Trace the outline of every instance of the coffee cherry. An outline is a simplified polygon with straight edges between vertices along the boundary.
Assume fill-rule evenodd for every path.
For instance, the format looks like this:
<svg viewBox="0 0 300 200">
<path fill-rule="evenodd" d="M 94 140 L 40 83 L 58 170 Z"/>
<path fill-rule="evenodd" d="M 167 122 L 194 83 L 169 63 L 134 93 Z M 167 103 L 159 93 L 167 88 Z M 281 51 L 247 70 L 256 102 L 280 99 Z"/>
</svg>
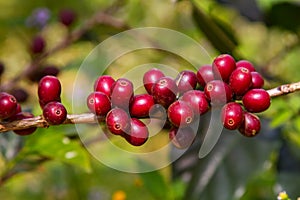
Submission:
<svg viewBox="0 0 300 200">
<path fill-rule="evenodd" d="M 195 138 L 196 134 L 195 134 L 193 129 L 192 128 L 188 126 L 189 127 L 183 127 L 178 128 L 176 127 L 172 127 L 169 132 L 169 138 L 175 147 L 179 149 L 185 149 L 189 147 L 193 142 Z"/>
<path fill-rule="evenodd" d="M 16 113 L 17 105 L 17 101 L 15 97 L 10 94 L 9 94 L 5 92 L 1 92 L 0 95 L 0 119 L 6 119 L 12 116 Z"/>
<path fill-rule="evenodd" d="M 255 115 L 251 113 L 247 112 L 244 113 L 244 118 L 243 122 L 240 127 L 239 130 L 239 132 L 243 135 L 247 137 L 251 137 L 255 136 L 259 133 L 261 126 L 260 119 Z"/>
<path fill-rule="evenodd" d="M 111 104 L 110 100 L 107 96 L 107 95 L 101 92 L 94 92 L 90 94 L 87 99 L 87 105 L 90 111 L 98 116 L 104 116 L 109 112 L 111 108 Z"/>
<path fill-rule="evenodd" d="M 31 44 L 31 52 L 35 54 L 42 53 L 44 51 L 46 44 L 46 43 L 43 37 L 41 36 L 37 36 L 33 38 Z"/>
<path fill-rule="evenodd" d="M 156 68 L 153 68 L 151 69 L 144 74 L 143 79 L 143 83 L 145 88 L 148 93 L 148 94 L 152 94 L 152 88 L 155 83 L 161 78 L 165 76 L 162 71 Z"/>
<path fill-rule="evenodd" d="M 193 111 L 195 116 L 200 115 L 201 115 L 207 112 L 209 108 L 209 104 L 205 96 L 204 92 L 197 90 L 192 90 L 183 94 L 183 95 L 180 100 L 184 101 L 185 102 L 191 107 Z"/>
<path fill-rule="evenodd" d="M 212 66 L 210 65 L 203 65 L 205 66 L 201 66 L 198 70 L 196 75 L 197 77 L 198 83 L 203 87 L 205 87 L 206 83 L 210 82 L 210 81 L 214 80 L 214 75 L 212 70 Z"/>
<path fill-rule="evenodd" d="M 224 105 L 221 111 L 221 120 L 223 124 L 224 127 L 230 130 L 234 130 L 238 128 L 242 123 L 244 119 L 243 112 L 243 110 L 240 104 L 233 102 L 231 102 Z"/>
<path fill-rule="evenodd" d="M 135 95 L 133 98 L 133 100 L 130 106 L 130 112 L 131 116 L 138 117 L 145 117 L 149 116 L 149 112 L 152 107 L 155 103 L 154 102 L 153 96 L 152 96 L 148 94 L 141 94 L 139 95 Z"/>
<path fill-rule="evenodd" d="M 254 66 L 250 61 L 246 60 L 240 60 L 236 62 L 236 66 L 237 68 L 242 67 L 246 68 L 251 72 L 252 72 L 256 71 Z"/>
<path fill-rule="evenodd" d="M 263 89 L 251 89 L 243 96 L 242 100 L 243 104 L 247 111 L 251 112 L 256 113 L 262 112 L 269 108 L 271 101 L 270 95 Z"/>
<path fill-rule="evenodd" d="M 193 71 L 187 70 L 183 70 L 185 71 L 181 71 L 177 76 L 175 80 L 176 83 L 178 88 L 178 92 L 180 95 L 187 91 L 195 89 L 197 85 L 197 79 L 196 75 Z"/>
<path fill-rule="evenodd" d="M 108 130 L 112 133 L 116 135 L 123 135 L 129 133 L 131 125 L 130 127 L 130 125 L 131 119 L 128 113 L 124 110 L 120 108 L 113 108 L 112 110 L 107 113 L 106 119 L 106 123 Z"/>
<path fill-rule="evenodd" d="M 256 72 L 251 72 L 252 80 L 252 84 L 251 88 L 262 88 L 264 85 L 264 80 L 262 76 L 261 77 L 260 73 Z"/>
<path fill-rule="evenodd" d="M 173 102 L 169 107 L 168 110 L 168 118 L 169 120 L 174 126 L 179 127 L 185 127 L 189 125 L 193 122 L 194 118 L 194 113 L 192 109 L 186 102 L 178 100 L 178 101 Z"/>
<path fill-rule="evenodd" d="M 242 67 L 238 67 L 240 68 L 235 69 L 232 73 L 229 80 L 229 85 L 234 93 L 238 96 L 241 96 L 248 91 L 252 84 L 252 77 L 250 71 L 246 68 Z"/>
<path fill-rule="evenodd" d="M 10 92 L 12 96 L 13 95 L 16 98 L 17 102 L 22 103 L 27 101 L 29 95 L 28 95 L 27 91 L 21 88 L 16 88 L 18 89 L 14 89 Z"/>
<path fill-rule="evenodd" d="M 125 78 L 119 78 L 113 85 L 111 91 L 111 102 L 113 107 L 118 107 L 123 108 L 127 110 L 129 109 L 129 106 L 133 98 L 134 92 L 134 90 L 132 82 Z"/>
<path fill-rule="evenodd" d="M 60 82 L 57 77 L 53 76 L 44 76 L 40 81 L 38 87 L 38 95 L 40 103 L 41 103 L 41 107 L 43 107 L 42 105 L 46 105 L 48 103 L 52 101 L 56 101 L 60 102 L 61 86 Z"/>
<path fill-rule="evenodd" d="M 107 75 L 103 75 L 99 77 L 98 77 L 94 84 L 94 90 L 99 92 L 103 92 L 105 94 L 110 98 L 111 90 L 115 82 L 115 81 L 111 76 Z"/>
<path fill-rule="evenodd" d="M 216 106 L 223 105 L 232 100 L 232 98 L 233 94 L 231 89 L 228 84 L 227 84 L 220 80 L 213 80 L 206 84 L 205 89 L 204 87 L 204 92 L 206 96 L 210 101 L 212 106 Z"/>
<path fill-rule="evenodd" d="M 163 107 L 168 108 L 168 106 L 176 100 L 176 95 L 178 91 L 178 88 L 175 82 L 172 78 L 168 77 L 162 77 L 153 85 L 152 92 L 153 97 L 156 103 L 161 104 Z"/>
<path fill-rule="evenodd" d="M 127 134 L 123 135 L 123 136 L 131 145 L 136 146 L 140 146 L 144 144 L 148 139 L 149 135 L 149 132 L 147 126 L 140 120 L 136 118 L 132 118 L 130 123 L 131 127 L 130 132 Z"/>
<path fill-rule="evenodd" d="M 66 119 L 67 115 L 67 111 L 63 104 L 62 103 L 53 101 L 46 104 L 43 109 L 43 116 L 48 123 L 52 125 L 58 125 L 63 123 Z"/>
<path fill-rule="evenodd" d="M 69 26 L 74 22 L 76 18 L 76 14 L 73 10 L 69 9 L 64 9 L 60 11 L 59 16 L 59 21 L 66 26 Z"/>
<path fill-rule="evenodd" d="M 31 118 L 35 116 L 31 113 L 27 112 L 20 112 L 14 115 L 14 116 L 10 118 L 10 121 L 21 120 Z M 17 134 L 18 135 L 22 136 L 29 135 L 35 132 L 37 128 L 35 127 L 30 127 L 32 128 L 28 128 L 19 130 L 14 130 L 13 132 Z"/>
<path fill-rule="evenodd" d="M 214 74 L 214 78 L 216 79 L 220 79 L 226 82 L 228 81 L 231 74 L 236 68 L 235 60 L 234 59 L 231 55 L 227 54 L 221 54 L 215 58 L 212 65 L 212 69 Z"/>
</svg>

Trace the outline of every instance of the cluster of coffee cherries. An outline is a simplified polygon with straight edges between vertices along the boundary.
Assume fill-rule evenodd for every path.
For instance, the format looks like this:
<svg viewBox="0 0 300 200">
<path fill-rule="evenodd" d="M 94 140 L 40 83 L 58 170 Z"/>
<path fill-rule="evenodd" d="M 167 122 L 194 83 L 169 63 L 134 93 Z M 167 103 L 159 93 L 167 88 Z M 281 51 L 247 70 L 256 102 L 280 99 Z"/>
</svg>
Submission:
<svg viewBox="0 0 300 200">
<path fill-rule="evenodd" d="M 166 110 L 167 122 L 171 125 L 169 136 L 175 146 L 179 148 L 184 148 L 193 141 L 194 131 L 191 127 L 195 121 L 196 121 L 211 108 L 215 108 L 220 110 L 221 120 L 225 128 L 232 130 L 238 129 L 241 134 L 250 137 L 254 136 L 260 131 L 260 120 L 254 113 L 258 113 L 267 109 L 270 105 L 270 95 L 262 88 L 264 84 L 264 80 L 260 74 L 256 72 L 252 63 L 246 60 L 241 60 L 236 62 L 232 56 L 228 54 L 223 54 L 216 57 L 211 65 L 203 65 L 196 73 L 189 70 L 182 70 L 175 79 L 165 75 L 160 69 L 154 68 L 147 71 L 143 76 L 143 82 L 146 93 L 142 94 L 134 94 L 133 82 L 125 78 L 120 78 L 116 80 L 112 77 L 108 75 L 102 75 L 94 82 L 94 90 L 87 98 L 87 105 L 90 111 L 96 115 L 105 119 L 106 126 L 111 133 L 123 137 L 131 144 L 135 146 L 139 146 L 145 143 L 150 135 L 146 124 L 141 121 L 142 118 L 153 117 L 152 113 L 156 112 L 160 106 Z"/>
</svg>

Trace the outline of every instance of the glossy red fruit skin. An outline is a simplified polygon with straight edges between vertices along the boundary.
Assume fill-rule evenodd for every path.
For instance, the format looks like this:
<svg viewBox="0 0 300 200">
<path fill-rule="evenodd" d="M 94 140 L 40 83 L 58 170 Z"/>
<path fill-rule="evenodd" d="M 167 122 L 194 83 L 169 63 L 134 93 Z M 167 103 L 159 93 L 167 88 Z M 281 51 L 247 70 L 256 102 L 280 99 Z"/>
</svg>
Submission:
<svg viewBox="0 0 300 200">
<path fill-rule="evenodd" d="M 57 125 L 61 124 L 66 120 L 67 116 L 67 111 L 63 104 L 59 103 L 61 102 L 56 102 L 54 101 L 46 104 L 43 109 L 43 116 L 48 123 L 52 125 Z"/>
<path fill-rule="evenodd" d="M 48 103 L 54 101 L 60 102 L 61 86 L 61 84 L 58 78 L 54 76 L 45 76 L 39 81 L 38 88 L 38 94 L 39 100 L 42 105 L 46 105 Z"/>
<path fill-rule="evenodd" d="M 132 118 L 130 124 L 131 122 L 131 128 L 129 133 L 122 136 L 125 138 L 127 142 L 134 146 L 140 146 L 142 145 L 147 141 L 149 136 L 149 132 L 147 126 L 140 120 L 136 118 Z"/>
<path fill-rule="evenodd" d="M 251 89 L 243 96 L 242 101 L 244 106 L 246 110 L 253 113 L 257 113 L 262 112 L 268 109 L 271 103 L 271 99 L 270 96 L 266 90 L 262 89 Z"/>
<path fill-rule="evenodd" d="M 238 96 L 242 96 L 244 94 L 248 91 L 252 84 L 252 76 L 250 72 L 247 68 L 242 67 L 238 67 L 240 68 L 235 69 L 232 73 L 229 80 L 229 85 L 234 93 L 234 94 Z"/>
<path fill-rule="evenodd" d="M 163 107 L 168 108 L 168 106 L 176 100 L 176 95 L 178 91 L 178 88 L 175 81 L 170 77 L 162 77 L 154 84 L 152 89 L 152 93 L 155 103 L 161 104 Z"/>
<path fill-rule="evenodd" d="M 143 83 L 145 88 L 148 93 L 148 94 L 152 94 L 152 88 L 155 83 L 161 78 L 165 76 L 163 72 L 160 70 L 156 68 L 153 68 L 149 70 L 144 74 L 143 79 Z"/>
<path fill-rule="evenodd" d="M 109 75 L 103 75 L 99 77 L 98 77 L 94 84 L 94 91 L 102 92 L 104 93 L 110 98 L 112 88 L 115 82 L 115 80 Z"/>
<path fill-rule="evenodd" d="M 42 53 L 44 51 L 46 44 L 46 43 L 43 37 L 39 36 L 35 36 L 32 40 L 31 45 L 31 52 L 35 54 Z"/>
<path fill-rule="evenodd" d="M 233 94 L 233 93 L 229 85 L 224 82 L 220 80 L 213 80 L 206 84 L 205 89 L 204 87 L 204 92 L 207 98 L 212 106 L 218 106 L 223 105 L 232 100 Z"/>
<path fill-rule="evenodd" d="M 230 102 L 226 104 L 225 104 L 222 109 L 221 112 L 221 120 L 223 124 L 223 125 L 226 129 L 233 130 L 238 129 L 242 123 L 244 119 L 243 112 L 244 112 L 240 104 L 239 104 L 235 102 Z"/>
<path fill-rule="evenodd" d="M 34 117 L 35 116 L 31 113 L 27 112 L 20 112 L 18 113 L 9 119 L 12 120 L 10 121 L 21 120 L 26 119 Z M 15 131 L 12 131 L 18 135 L 22 136 L 29 135 L 35 132 L 37 128 L 36 127 L 32 127 L 32 128 L 23 129 L 19 130 L 13 130 Z"/>
<path fill-rule="evenodd" d="M 5 92 L 0 92 L 0 119 L 6 119 L 12 116 L 16 113 L 17 107 L 17 102 L 16 98 L 12 95 Z"/>
<path fill-rule="evenodd" d="M 76 18 L 76 14 L 73 10 L 69 9 L 64 9 L 60 11 L 59 16 L 59 21 L 66 26 L 69 26 L 74 22 Z"/>
<path fill-rule="evenodd" d="M 205 87 L 206 83 L 210 82 L 210 81 L 214 80 L 214 74 L 212 70 L 212 66 L 210 65 L 204 65 L 202 66 L 198 69 L 196 74 L 198 82 L 202 87 Z"/>
<path fill-rule="evenodd" d="M 110 100 L 107 96 L 107 95 L 101 92 L 92 92 L 87 98 L 87 105 L 90 111 L 96 115 L 99 116 L 105 116 L 111 109 L 111 104 Z"/>
<path fill-rule="evenodd" d="M 194 118 L 194 113 L 192 109 L 187 103 L 183 101 L 177 100 L 170 105 L 168 109 L 168 118 L 171 123 L 176 127 L 185 127 L 189 125 L 193 122 Z"/>
<path fill-rule="evenodd" d="M 149 116 L 149 112 L 152 107 L 155 104 L 153 96 L 148 94 L 138 94 L 140 95 L 135 95 L 133 98 L 133 100 L 130 105 L 130 115 L 134 117 L 140 118 L 143 117 L 147 117 Z"/>
<path fill-rule="evenodd" d="M 261 128 L 261 123 L 259 117 L 254 114 L 247 112 L 244 113 L 244 118 L 243 122 L 239 128 L 240 129 L 238 129 L 241 134 L 247 137 L 252 137 L 256 136 L 259 132 Z"/>
<path fill-rule="evenodd" d="M 231 74 L 236 68 L 235 60 L 234 59 L 231 55 L 227 54 L 222 54 L 218 56 L 213 60 L 212 69 L 214 74 L 214 78 L 217 79 L 224 80 L 222 81 L 227 82 L 228 81 Z"/>
<path fill-rule="evenodd" d="M 194 131 L 191 127 L 187 126 L 182 128 L 172 127 L 169 132 L 169 138 L 174 146 L 179 149 L 184 149 L 188 148 L 192 144 L 194 140 L 196 135 Z"/>
<path fill-rule="evenodd" d="M 209 104 L 203 91 L 196 90 L 192 90 L 183 94 L 181 98 L 179 99 L 185 102 L 191 107 L 193 111 L 195 116 L 199 115 L 203 115 L 205 113 L 209 110 Z"/>
<path fill-rule="evenodd" d="M 114 108 L 108 112 L 106 116 L 106 124 L 108 129 L 112 134 L 117 135 L 121 135 L 121 136 L 130 132 L 131 124 L 130 126 L 131 120 L 131 119 L 128 113 L 124 110 L 120 108 Z"/>
<path fill-rule="evenodd" d="M 256 71 L 254 66 L 250 61 L 246 60 L 240 60 L 236 62 L 236 66 L 237 68 L 242 67 L 246 68 L 251 72 L 252 72 Z"/>
<path fill-rule="evenodd" d="M 178 91 L 178 92 L 180 95 L 187 91 L 195 89 L 197 85 L 197 78 L 196 74 L 192 71 L 188 70 L 184 70 L 180 72 L 175 79 L 176 85 L 177 83 Z"/>
<path fill-rule="evenodd" d="M 129 80 L 125 78 L 120 78 L 116 80 L 112 87 L 111 92 L 111 99 L 112 107 L 118 107 L 123 108 L 127 110 L 129 109 L 129 106 L 133 98 L 134 92 L 133 83 Z"/>
<path fill-rule="evenodd" d="M 256 72 L 251 72 L 252 78 L 252 84 L 251 88 L 253 89 L 254 88 L 262 88 L 264 85 L 264 80 L 260 73 Z"/>
</svg>

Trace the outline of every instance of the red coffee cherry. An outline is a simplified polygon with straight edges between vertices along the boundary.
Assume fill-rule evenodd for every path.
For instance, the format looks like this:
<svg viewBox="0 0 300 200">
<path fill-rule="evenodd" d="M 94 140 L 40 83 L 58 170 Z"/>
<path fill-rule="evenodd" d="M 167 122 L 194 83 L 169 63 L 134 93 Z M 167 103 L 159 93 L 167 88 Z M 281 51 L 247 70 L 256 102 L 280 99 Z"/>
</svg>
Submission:
<svg viewBox="0 0 300 200">
<path fill-rule="evenodd" d="M 229 80 L 229 85 L 234 93 L 238 96 L 241 96 L 248 91 L 252 84 L 252 77 L 250 71 L 246 68 L 242 67 L 238 67 L 240 68 L 235 69 L 232 73 Z"/>
<path fill-rule="evenodd" d="M 246 60 L 240 60 L 236 62 L 236 66 L 237 68 L 242 67 L 246 68 L 251 72 L 252 72 L 256 71 L 254 66 L 250 61 Z"/>
<path fill-rule="evenodd" d="M 243 135 L 247 137 L 252 137 L 256 136 L 259 132 L 261 127 L 261 125 L 259 117 L 251 113 L 247 112 L 244 113 L 244 118 L 243 122 L 240 127 L 239 130 L 239 132 Z"/>
<path fill-rule="evenodd" d="M 223 124 L 224 127 L 230 130 L 234 130 L 240 127 L 244 119 L 243 112 L 243 110 L 240 104 L 233 102 L 231 102 L 224 105 L 221 111 L 221 120 Z"/>
<path fill-rule="evenodd" d="M 44 106 L 43 111 L 43 116 L 48 123 L 52 125 L 57 125 L 61 124 L 66 120 L 67 116 L 67 111 L 63 104 L 62 104 L 59 102 L 58 102 L 52 101 L 54 102 L 50 102 Z"/>
<path fill-rule="evenodd" d="M 264 85 L 264 80 L 260 73 L 256 72 L 251 72 L 252 80 L 252 84 L 251 88 L 262 88 Z"/>
<path fill-rule="evenodd" d="M 44 76 L 40 81 L 38 85 L 38 94 L 39 100 L 42 105 L 41 106 L 42 107 L 48 103 L 52 101 L 55 101 L 60 102 L 61 86 L 60 82 L 57 77 L 53 76 Z"/>
<path fill-rule="evenodd" d="M 0 119 L 6 119 L 12 116 L 16 113 L 17 107 L 17 102 L 16 98 L 12 95 L 5 92 L 0 92 Z"/>
<path fill-rule="evenodd" d="M 21 88 L 17 88 L 15 89 L 14 89 L 10 92 L 12 96 L 13 95 L 16 98 L 17 102 L 22 103 L 27 101 L 29 95 L 28 94 L 26 90 Z"/>
<path fill-rule="evenodd" d="M 144 144 L 148 139 L 149 135 L 149 132 L 147 126 L 140 120 L 136 118 L 132 118 L 131 121 L 131 128 L 129 133 L 122 136 L 132 145 L 135 146 L 140 146 Z"/>
<path fill-rule="evenodd" d="M 31 113 L 27 112 L 20 112 L 16 114 L 10 118 L 10 121 L 21 120 L 22 120 L 34 117 L 35 116 Z M 33 128 L 29 128 L 18 130 L 17 130 L 12 131 L 18 135 L 22 136 L 29 135 L 35 132 L 37 128 L 35 127 L 31 127 Z"/>
<path fill-rule="evenodd" d="M 111 102 L 113 107 L 118 107 L 126 109 L 126 110 L 129 109 L 129 106 L 132 100 L 134 94 L 134 90 L 132 82 L 125 78 L 120 78 L 113 84 L 111 92 Z"/>
<path fill-rule="evenodd" d="M 231 89 L 228 84 L 227 84 L 220 80 L 213 80 L 206 84 L 205 89 L 204 87 L 204 92 L 206 96 L 210 101 L 212 106 L 216 106 L 223 105 L 232 100 L 233 94 Z"/>
<path fill-rule="evenodd" d="M 76 14 L 73 10 L 69 9 L 64 9 L 60 11 L 59 14 L 59 21 L 66 26 L 70 26 L 75 20 L 76 18 Z"/>
<path fill-rule="evenodd" d="M 197 79 L 196 75 L 193 71 L 187 70 L 183 70 L 185 71 L 181 71 L 177 76 L 175 80 L 176 83 L 178 88 L 178 92 L 180 95 L 187 91 L 195 89 L 197 85 Z"/>
<path fill-rule="evenodd" d="M 172 127 L 169 132 L 169 138 L 174 146 L 179 149 L 185 149 L 189 147 L 193 142 L 195 138 L 196 134 L 192 128 L 188 126 L 189 127 L 183 127 L 178 128 L 176 127 Z"/>
<path fill-rule="evenodd" d="M 110 98 L 111 91 L 113 86 L 115 82 L 115 81 L 111 76 L 107 75 L 103 75 L 99 77 L 98 77 L 94 84 L 94 90 L 99 92 L 103 92 L 105 94 Z"/>
<path fill-rule="evenodd" d="M 130 129 L 131 118 L 130 117 L 128 113 L 124 110 L 120 108 L 113 108 L 112 110 L 107 113 L 106 119 L 106 123 L 108 130 L 112 133 L 116 135 L 123 135 L 129 133 Z"/>
<path fill-rule="evenodd" d="M 44 51 L 46 44 L 46 43 L 43 37 L 41 36 L 36 36 L 32 39 L 31 46 L 31 52 L 35 54 L 42 53 Z"/>
<path fill-rule="evenodd" d="M 247 111 L 251 112 L 256 113 L 262 112 L 268 109 L 271 103 L 271 99 L 269 94 L 263 89 L 251 89 L 243 96 L 242 100 L 243 104 Z"/>
<path fill-rule="evenodd" d="M 101 92 L 94 92 L 90 94 L 87 99 L 87 105 L 90 111 L 98 116 L 104 116 L 109 112 L 111 108 L 111 104 L 110 100 L 107 96 L 107 95 Z"/>
<path fill-rule="evenodd" d="M 130 115 L 134 117 L 139 117 L 137 118 L 145 117 L 149 116 L 149 112 L 152 107 L 155 103 L 153 98 L 154 97 L 148 94 L 141 94 L 139 95 L 135 95 L 133 98 L 133 100 L 130 106 Z"/>
<path fill-rule="evenodd" d="M 169 107 L 168 110 L 168 118 L 169 120 L 174 126 L 179 127 L 185 127 L 189 125 L 193 122 L 194 118 L 194 113 L 192 109 L 186 102 L 178 100 L 178 101 L 173 102 Z"/>
<path fill-rule="evenodd" d="M 176 95 L 178 91 L 178 88 L 175 82 L 172 78 L 168 77 L 162 77 L 153 85 L 152 92 L 153 97 L 156 103 L 160 104 L 164 107 L 166 108 L 172 103 L 176 100 Z"/>
<path fill-rule="evenodd" d="M 235 60 L 234 59 L 231 55 L 227 54 L 221 54 L 215 58 L 212 65 L 212 69 L 214 74 L 214 76 L 216 79 L 220 79 L 226 82 L 228 81 L 231 74 L 236 68 Z"/>
<path fill-rule="evenodd" d="M 198 83 L 203 87 L 205 87 L 206 83 L 210 82 L 210 81 L 214 80 L 214 75 L 212 70 L 212 66 L 210 65 L 205 65 L 201 66 L 198 70 L 196 75 L 198 80 Z"/>
<path fill-rule="evenodd" d="M 165 76 L 163 72 L 160 70 L 156 68 L 153 68 L 149 70 L 144 74 L 143 79 L 143 83 L 145 88 L 148 93 L 148 94 L 152 94 L 152 88 L 155 83 L 161 78 Z"/>
<path fill-rule="evenodd" d="M 207 112 L 209 108 L 209 104 L 203 91 L 196 90 L 192 90 L 183 94 L 183 95 L 180 100 L 184 101 L 185 102 L 191 107 L 193 111 L 195 116 L 200 115 L 202 115 Z"/>
</svg>

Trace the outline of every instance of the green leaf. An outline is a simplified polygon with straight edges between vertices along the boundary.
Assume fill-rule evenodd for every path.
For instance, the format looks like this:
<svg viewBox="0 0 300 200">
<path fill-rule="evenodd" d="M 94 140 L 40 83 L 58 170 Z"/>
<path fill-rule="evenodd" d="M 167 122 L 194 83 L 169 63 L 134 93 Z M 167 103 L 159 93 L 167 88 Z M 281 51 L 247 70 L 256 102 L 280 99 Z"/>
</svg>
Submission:
<svg viewBox="0 0 300 200">
<path fill-rule="evenodd" d="M 292 116 L 294 114 L 289 110 L 283 110 L 282 112 L 278 112 L 276 116 L 275 115 L 271 123 L 271 127 L 276 127 L 287 122 Z"/>
</svg>

